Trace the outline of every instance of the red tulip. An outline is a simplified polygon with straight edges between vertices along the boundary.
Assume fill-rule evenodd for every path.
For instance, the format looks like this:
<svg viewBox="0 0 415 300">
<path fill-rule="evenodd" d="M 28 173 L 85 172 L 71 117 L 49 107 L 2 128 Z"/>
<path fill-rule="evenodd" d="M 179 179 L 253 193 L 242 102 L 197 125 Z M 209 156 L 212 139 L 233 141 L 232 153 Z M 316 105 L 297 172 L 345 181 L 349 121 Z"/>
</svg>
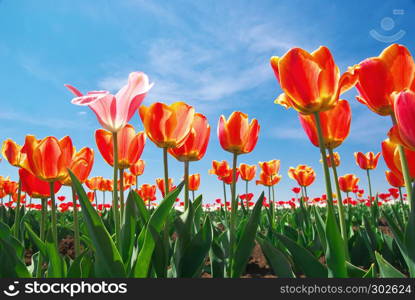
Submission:
<svg viewBox="0 0 415 300">
<path fill-rule="evenodd" d="M 85 147 L 78 152 L 73 155 L 72 161 L 69 168 L 81 183 L 84 183 L 87 179 L 92 169 L 93 164 L 94 160 L 94 153 L 91 148 Z M 68 173 L 68 176 L 60 182 L 64 185 L 69 186 L 73 183 Z"/>
<path fill-rule="evenodd" d="M 280 167 L 280 160 L 274 160 L 276 159 L 265 162 L 260 162 L 258 163 L 261 168 L 262 172 L 263 173 L 268 176 L 270 177 L 278 174 Z"/>
<path fill-rule="evenodd" d="M 129 170 L 135 176 L 140 176 L 144 173 L 145 165 L 145 161 L 140 159 L 136 162 L 136 163 L 131 166 Z"/>
<path fill-rule="evenodd" d="M 415 92 L 408 90 L 400 93 L 395 97 L 394 107 L 397 124 L 399 131 L 399 135 L 407 147 L 408 147 L 415 151 Z M 415 83 L 414 85 L 414 91 L 415 89 Z"/>
<path fill-rule="evenodd" d="M 143 184 L 138 192 L 139 196 L 145 201 L 147 202 L 156 200 L 156 186 L 154 185 L 147 184 Z"/>
<path fill-rule="evenodd" d="M 298 184 L 299 185 L 305 187 L 311 185 L 314 181 L 316 176 L 314 171 L 311 167 L 304 165 L 298 165 L 296 168 L 290 167 L 288 171 L 288 174 L 290 178 L 296 180 Z"/>
<path fill-rule="evenodd" d="M 160 178 L 157 178 L 156 180 L 156 184 L 161 193 L 164 198 L 166 194 L 165 187 L 164 179 Z M 175 186 L 173 184 L 173 180 L 170 178 L 169 177 L 168 184 L 168 192 L 169 192 L 175 189 Z"/>
<path fill-rule="evenodd" d="M 189 176 L 189 190 L 192 191 L 197 191 L 199 189 L 200 183 L 200 174 L 193 174 Z"/>
<path fill-rule="evenodd" d="M 95 113 L 99 122 L 103 127 L 111 132 L 117 132 L 127 124 L 139 107 L 152 86 L 149 82 L 147 75 L 141 72 L 131 72 L 128 79 L 128 84 L 121 88 L 115 96 L 106 91 L 92 91 L 84 95 L 71 85 L 64 85 L 77 97 L 72 100 L 73 104 L 85 106 L 89 106 Z"/>
<path fill-rule="evenodd" d="M 209 174 L 213 174 L 217 176 L 218 176 L 219 179 L 230 176 L 232 176 L 232 170 L 229 166 L 227 162 L 224 160 L 221 162 L 215 160 L 213 161 L 212 162 L 212 169 L 209 170 Z"/>
<path fill-rule="evenodd" d="M 26 158 L 26 154 L 21 151 L 22 147 L 14 142 L 14 141 L 10 139 L 3 141 L 2 150 L 2 154 L 12 166 L 18 167 L 22 167 L 24 162 Z"/>
<path fill-rule="evenodd" d="M 368 153 L 364 154 L 361 152 L 357 152 L 353 155 L 355 155 L 356 162 L 359 167 L 364 170 L 368 170 L 375 169 L 377 166 L 378 160 L 380 156 L 380 152 L 375 155 L 373 152 L 366 152 Z"/>
<path fill-rule="evenodd" d="M 250 181 L 255 178 L 256 172 L 256 166 L 254 165 L 250 165 L 242 163 L 241 163 L 239 167 L 239 169 L 241 176 L 242 180 L 246 181 Z"/>
<path fill-rule="evenodd" d="M 338 180 L 340 188 L 344 193 L 352 192 L 353 190 L 357 185 L 359 181 L 359 177 L 358 179 L 354 174 L 347 174 L 339 177 Z"/>
<path fill-rule="evenodd" d="M 386 178 L 389 184 L 394 187 L 401 187 L 405 186 L 405 183 L 402 174 L 399 173 L 397 174 L 391 171 L 385 171 Z"/>
<path fill-rule="evenodd" d="M 23 168 L 19 169 L 19 174 L 22 184 L 22 190 L 28 194 L 33 198 L 50 198 L 50 183 L 46 181 L 40 179 L 33 175 L 28 171 Z M 60 189 L 62 185 L 60 182 L 56 181 L 54 184 L 54 192 L 57 193 Z"/>
<path fill-rule="evenodd" d="M 281 179 L 281 176 L 277 174 L 277 175 L 268 176 L 266 173 L 262 172 L 261 172 L 259 176 L 260 180 L 256 180 L 256 185 L 262 185 L 270 187 L 268 186 L 273 186 L 277 184 L 278 184 Z"/>
</svg>

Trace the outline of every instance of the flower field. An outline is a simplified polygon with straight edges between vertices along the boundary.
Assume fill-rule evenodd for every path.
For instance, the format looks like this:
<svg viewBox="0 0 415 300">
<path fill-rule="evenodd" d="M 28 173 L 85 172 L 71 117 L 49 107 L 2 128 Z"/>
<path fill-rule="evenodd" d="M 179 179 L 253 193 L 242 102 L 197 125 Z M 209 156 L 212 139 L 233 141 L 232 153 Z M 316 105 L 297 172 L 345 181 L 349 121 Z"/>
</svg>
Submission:
<svg viewBox="0 0 415 300">
<path fill-rule="evenodd" d="M 357 63 L 341 74 L 330 50 L 323 46 L 310 53 L 300 48 L 293 48 L 269 60 L 276 79 L 275 84 L 284 92 L 275 99 L 276 109 L 289 109 L 298 112 L 299 123 L 321 159 L 320 164 L 324 174 L 325 194 L 312 196 L 308 188 L 315 183 L 317 174 L 308 161 L 283 171 L 278 158 L 253 165 L 244 163 L 261 137 L 261 124 L 252 116 L 240 111 L 235 111 L 212 122 L 196 107 L 184 102 L 141 104 L 153 86 L 145 72 L 131 72 L 127 83 L 115 94 L 105 90 L 82 92 L 72 85 L 65 84 L 69 94 L 63 95 L 75 105 L 89 107 L 102 128 L 95 131 L 94 137 L 99 153 L 94 153 L 93 149 L 74 144 L 70 136 L 63 137 L 26 135 L 23 146 L 8 138 L 2 141 L 2 163 L 15 166 L 15 174 L 1 174 L 0 183 L 0 278 L 28 277 L 43 278 L 174 278 L 307 277 L 330 278 L 354 278 L 415 277 L 415 64 L 408 47 L 393 43 L 379 54 Z M 361 173 L 340 175 L 342 153 L 335 149 L 347 141 L 352 121 L 351 99 L 342 99 L 342 94 L 355 87 L 357 91 L 356 100 L 370 109 L 366 113 L 390 119 L 390 132 L 385 131 L 380 153 L 355 153 L 355 162 Z M 230 155 L 228 161 L 212 161 L 212 168 L 200 174 L 190 174 L 190 164 L 203 159 L 212 139 L 218 139 L 220 147 Z M 154 143 L 160 151 L 160 177 L 146 183 L 139 179 L 146 170 L 146 157 L 143 153 L 146 143 Z M 291 199 L 276 199 L 276 189 L 284 172 L 294 183 Z M 90 175 L 98 155 L 114 169 L 112 178 Z M 217 196 L 216 201 L 208 201 L 199 190 L 206 176 L 216 176 L 218 185 L 209 187 Z M 183 181 L 175 186 L 169 174 L 169 163 L 173 159 L 183 165 Z M 384 173 L 389 185 L 378 191 L 372 185 L 373 172 Z M 262 194 L 254 194 L 249 190 L 253 183 L 263 188 Z M 133 124 L 131 118 L 138 114 L 143 124 Z M 383 159 L 388 169 L 378 169 L 378 162 Z M 71 190 L 70 197 L 60 194 L 63 189 Z M 161 191 L 164 199 L 156 199 L 156 191 Z M 367 186 L 359 183 L 360 178 L 367 178 Z M 142 126 L 144 131 L 135 131 Z"/>
</svg>

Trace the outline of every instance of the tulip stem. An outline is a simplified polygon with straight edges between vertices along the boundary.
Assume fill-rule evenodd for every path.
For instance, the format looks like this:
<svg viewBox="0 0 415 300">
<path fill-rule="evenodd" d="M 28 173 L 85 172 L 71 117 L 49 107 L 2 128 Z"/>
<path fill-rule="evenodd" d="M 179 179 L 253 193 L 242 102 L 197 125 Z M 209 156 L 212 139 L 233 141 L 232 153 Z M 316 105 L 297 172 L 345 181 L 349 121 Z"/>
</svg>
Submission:
<svg viewBox="0 0 415 300">
<path fill-rule="evenodd" d="M 121 220 L 123 220 L 124 212 L 124 177 L 124 169 L 120 169 L 119 172 L 120 180 L 119 178 L 120 184 L 120 206 L 121 212 L 120 216 Z"/>
<path fill-rule="evenodd" d="M 244 181 L 246 182 L 245 191 L 246 193 L 246 197 L 248 197 L 248 180 Z"/>
<path fill-rule="evenodd" d="M 47 203 L 47 199 L 43 198 L 41 198 L 41 211 L 40 230 L 40 239 L 43 243 L 45 240 L 45 231 L 46 215 Z M 38 260 L 37 267 L 36 278 L 40 278 L 42 274 L 43 258 L 43 257 L 40 251 L 38 253 Z"/>
<path fill-rule="evenodd" d="M 185 184 L 184 195 L 184 209 L 186 210 L 189 206 L 189 161 L 184 161 L 184 180 Z"/>
<path fill-rule="evenodd" d="M 337 200 L 339 214 L 340 224 L 340 228 L 341 234 L 345 243 L 344 242 L 345 248 L 345 254 L 347 259 L 349 259 L 349 254 L 348 247 L 347 243 L 348 239 L 347 229 L 345 219 L 345 215 L 341 192 L 338 179 L 337 169 L 335 163 L 333 150 L 332 148 L 328 148 L 328 150 L 330 158 L 330 162 L 333 173 L 336 189 L 338 201 Z"/>
<path fill-rule="evenodd" d="M 404 219 L 408 218 L 406 216 L 406 211 L 403 199 L 402 190 L 402 188 L 400 187 L 398 187 L 399 193 L 399 195 L 401 207 L 403 217 Z"/>
<path fill-rule="evenodd" d="M 76 197 L 76 193 L 74 188 L 72 184 L 71 186 L 73 202 L 73 214 L 74 222 L 73 220 L 74 232 L 74 237 L 75 253 L 75 257 L 78 257 L 80 254 L 80 234 L 79 229 L 78 210 Z"/>
<path fill-rule="evenodd" d="M 163 148 L 163 154 L 164 172 L 164 177 L 165 193 L 164 198 L 169 192 L 169 183 L 168 166 L 168 150 L 167 148 Z"/>
<path fill-rule="evenodd" d="M 236 184 L 237 158 L 238 154 L 237 153 L 233 153 L 233 158 L 232 177 L 231 194 L 232 192 L 231 202 L 231 206 L 230 227 L 230 252 L 229 267 L 230 265 L 229 271 L 229 273 L 232 277 L 232 269 L 235 243 L 235 239 L 236 231 L 235 233 L 236 219 L 237 208 L 236 195 Z"/>
<path fill-rule="evenodd" d="M 415 197 L 413 196 L 412 185 L 412 181 L 409 170 L 408 165 L 407 158 L 405 153 L 404 148 L 402 145 L 398 144 L 398 149 L 400 157 L 402 172 L 404 179 L 407 196 L 411 212 L 415 212 Z M 397 121 L 395 116 L 393 113 L 391 116 L 393 125 L 397 125 Z"/>
<path fill-rule="evenodd" d="M 192 190 L 192 194 L 193 202 L 195 201 L 195 192 L 196 191 Z"/>
<path fill-rule="evenodd" d="M 119 249 L 120 247 L 120 220 L 119 216 L 118 199 L 118 143 L 117 132 L 113 132 L 113 151 L 114 155 L 113 174 L 113 210 L 115 229 L 115 234 L 116 244 Z"/>
<path fill-rule="evenodd" d="M 21 199 L 22 183 L 20 178 L 19 176 L 18 187 L 18 192 L 16 208 L 15 212 L 14 229 L 14 236 L 17 238 L 15 239 L 19 239 L 20 220 L 20 207 Z"/>
<path fill-rule="evenodd" d="M 371 212 L 373 220 L 373 225 L 376 226 L 377 218 L 377 211 L 378 203 L 377 198 L 376 196 L 375 201 L 373 201 L 372 186 L 371 184 L 370 173 L 369 169 L 366 170 L 368 183 L 369 189 L 369 197 L 370 197 L 369 201 L 371 209 Z"/>
<path fill-rule="evenodd" d="M 51 214 L 52 221 L 51 219 L 52 225 L 52 233 L 53 239 L 55 243 L 56 247 L 58 247 L 58 242 L 57 223 L 56 208 L 55 197 L 54 186 L 54 182 L 50 182 L 50 193 L 52 209 Z"/>
</svg>

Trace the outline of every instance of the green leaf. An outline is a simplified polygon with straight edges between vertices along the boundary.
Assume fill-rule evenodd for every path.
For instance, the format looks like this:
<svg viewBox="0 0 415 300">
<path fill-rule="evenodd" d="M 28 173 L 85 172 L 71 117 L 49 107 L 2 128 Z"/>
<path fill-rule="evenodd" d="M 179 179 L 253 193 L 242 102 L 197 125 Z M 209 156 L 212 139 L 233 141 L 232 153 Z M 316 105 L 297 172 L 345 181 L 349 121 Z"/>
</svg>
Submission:
<svg viewBox="0 0 415 300">
<path fill-rule="evenodd" d="M 18 247 L 23 248 L 19 241 L 12 236 L 9 227 L 4 223 L 0 221 L 0 278 L 30 278 L 31 274 L 24 263 L 20 254 L 16 251 Z"/>
<path fill-rule="evenodd" d="M 84 217 L 84 222 L 88 231 L 89 237 L 90 237 L 95 250 L 95 276 L 100 277 L 125 277 L 126 275 L 122 259 L 111 237 L 98 214 L 92 206 L 82 186 L 74 174 L 69 169 L 69 173 L 80 202 L 82 209 L 82 213 Z"/>
<path fill-rule="evenodd" d="M 42 256 L 46 258 L 47 256 L 46 246 L 44 242 L 42 241 L 41 240 L 38 235 L 34 232 L 29 224 L 25 223 L 25 226 L 30 238 L 39 250 L 42 255 Z"/>
<path fill-rule="evenodd" d="M 379 267 L 380 275 L 381 278 L 405 278 L 405 275 L 403 274 L 394 267 L 388 262 L 377 252 L 375 252 L 376 259 Z"/>
<path fill-rule="evenodd" d="M 328 276 L 338 278 L 347 278 L 348 276 L 346 266 L 345 251 L 344 246 L 344 242 L 341 236 L 337 222 L 335 217 L 331 209 L 328 209 L 326 223 L 326 229 L 325 227 L 327 245 L 326 250 L 326 260 L 328 268 Z"/>
<path fill-rule="evenodd" d="M 275 274 L 280 278 L 296 278 L 292 270 L 290 263 L 283 253 L 275 247 L 268 241 L 257 236 L 257 240 L 260 245 L 263 252 L 269 264 L 272 268 Z"/>
<path fill-rule="evenodd" d="M 142 243 L 139 242 L 142 246 L 138 255 L 132 271 L 132 276 L 138 278 L 145 278 L 148 274 L 152 256 L 155 246 L 155 242 L 152 236 L 151 232 L 149 232 L 148 227 L 152 226 L 157 233 L 159 233 L 167 219 L 175 201 L 181 190 L 183 188 L 184 182 L 182 182 L 172 191 L 166 196 L 151 216 L 149 220 L 146 228 L 141 231 L 139 238 L 143 239 Z"/>
<path fill-rule="evenodd" d="M 125 210 L 122 228 L 120 234 L 121 252 L 121 256 L 124 263 L 127 268 L 130 263 L 130 260 L 133 250 L 135 238 L 135 234 L 137 225 L 138 217 L 138 213 L 134 198 L 134 191 L 130 191 L 125 206 Z"/>
<path fill-rule="evenodd" d="M 283 235 L 275 234 L 276 236 L 289 251 L 291 254 L 293 259 L 296 266 L 302 270 L 307 277 L 320 278 L 327 278 L 328 274 L 327 268 L 322 264 L 306 249 L 289 238 Z"/>
<path fill-rule="evenodd" d="M 369 269 L 362 278 L 376 278 L 375 267 L 374 268 L 375 264 L 374 263 L 372 264 L 371 265 Z"/>
<path fill-rule="evenodd" d="M 349 276 L 347 277 L 352 278 L 363 278 L 367 271 L 356 266 L 348 262 L 346 262 L 347 271 Z"/>
<path fill-rule="evenodd" d="M 264 193 L 262 192 L 253 209 L 248 221 L 245 226 L 239 240 L 234 253 L 231 268 L 231 278 L 239 278 L 245 270 L 248 260 L 254 246 L 257 229 L 261 214 L 261 210 L 263 203 Z"/>
<path fill-rule="evenodd" d="M 406 258 L 406 262 L 408 266 L 409 272 L 411 277 L 415 277 L 415 212 L 415 208 L 411 208 L 414 210 L 410 213 L 407 225 L 405 231 L 404 240 L 406 251 L 407 256 Z"/>
<path fill-rule="evenodd" d="M 47 235 L 47 238 L 45 244 L 48 260 L 48 265 L 47 278 L 65 278 L 67 273 L 67 268 L 66 264 L 64 260 L 59 253 L 57 247 L 58 246 L 54 243 L 51 231 L 49 231 Z"/>
<path fill-rule="evenodd" d="M 189 243 L 187 247 L 186 247 L 180 260 L 181 277 L 199 277 L 206 258 L 210 249 L 212 241 L 212 226 L 208 215 L 205 220 L 205 221 L 201 229 Z"/>
<path fill-rule="evenodd" d="M 144 202 L 140 196 L 133 190 L 132 192 L 133 200 L 134 200 L 139 214 L 142 220 L 144 225 L 145 225 L 148 223 L 150 216 L 150 214 Z"/>
</svg>

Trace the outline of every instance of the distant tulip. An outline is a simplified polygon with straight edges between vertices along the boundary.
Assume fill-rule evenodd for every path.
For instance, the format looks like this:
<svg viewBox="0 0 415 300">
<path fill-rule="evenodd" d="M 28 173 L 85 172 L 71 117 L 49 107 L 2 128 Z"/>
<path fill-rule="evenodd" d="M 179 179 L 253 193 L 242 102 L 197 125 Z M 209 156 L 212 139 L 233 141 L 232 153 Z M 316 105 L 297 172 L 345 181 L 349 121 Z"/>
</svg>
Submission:
<svg viewBox="0 0 415 300">
<path fill-rule="evenodd" d="M 368 153 L 364 154 L 361 152 L 357 152 L 353 155 L 355 155 L 356 163 L 360 168 L 364 170 L 369 170 L 374 169 L 377 167 L 379 156 L 380 158 L 380 153 L 377 153 L 376 155 L 372 152 L 366 152 Z"/>
<path fill-rule="evenodd" d="M 220 118 L 218 126 L 218 135 L 220 143 L 223 149 L 229 152 L 236 154 L 242 154 L 251 152 L 255 148 L 258 138 L 260 127 L 257 120 L 253 119 L 250 124 L 248 121 L 248 117 L 246 114 L 239 112 L 233 112 L 227 121 L 223 115 Z"/>
<path fill-rule="evenodd" d="M 232 184 L 232 171 L 230 172 L 226 175 L 222 177 L 218 178 L 226 184 Z M 236 170 L 235 182 L 237 182 L 239 177 L 240 173 L 239 169 Z"/>
<path fill-rule="evenodd" d="M 102 176 L 97 176 L 99 177 L 92 177 L 86 180 L 85 183 L 87 187 L 91 190 L 95 191 L 100 189 L 101 182 L 104 180 Z"/>
<path fill-rule="evenodd" d="M 345 100 L 339 100 L 337 104 L 331 109 L 320 113 L 321 126 L 325 148 L 333 149 L 341 145 L 348 135 L 350 130 L 351 118 L 351 111 L 350 104 Z M 319 147 L 317 127 L 314 115 L 307 115 L 299 114 L 300 122 L 309 139 L 314 146 Z"/>
<path fill-rule="evenodd" d="M 231 172 L 232 174 L 232 169 L 230 168 L 228 163 L 224 160 L 220 162 L 215 160 L 213 161 L 212 162 L 212 169 L 209 170 L 209 174 L 213 174 L 217 176 L 220 179 L 224 177 L 230 176 Z"/>
<path fill-rule="evenodd" d="M 161 193 L 164 198 L 166 194 L 165 185 L 166 187 L 164 180 L 165 179 L 159 178 L 156 179 L 156 184 Z M 172 178 L 169 178 L 168 183 L 168 191 L 167 193 L 175 189 L 175 185 L 174 187 Z"/>
<path fill-rule="evenodd" d="M 280 167 L 280 160 L 274 160 L 276 159 L 265 162 L 260 162 L 258 163 L 261 169 L 264 174 L 270 177 L 274 175 L 278 174 Z"/>
<path fill-rule="evenodd" d="M 128 168 L 137 163 L 143 151 L 145 143 L 145 136 L 144 132 L 140 132 L 136 133 L 133 126 L 128 123 L 126 126 L 119 130 L 117 134 L 118 136 L 117 142 L 118 146 L 118 169 L 124 169 Z M 109 165 L 113 166 L 114 162 L 113 137 L 112 138 L 113 133 L 102 129 L 98 129 L 95 134 L 96 143 L 100 152 L 104 159 Z"/>
<path fill-rule="evenodd" d="M 335 167 L 338 167 L 340 164 L 340 156 L 336 151 L 335 153 L 334 151 L 333 156 Z M 332 167 L 331 162 L 330 156 L 329 153 L 326 157 L 326 162 L 327 160 L 328 167 Z M 324 161 L 320 160 L 321 163 Z"/>
<path fill-rule="evenodd" d="M 199 189 L 200 183 L 200 174 L 193 174 L 189 176 L 189 190 L 192 191 L 197 191 Z"/>
<path fill-rule="evenodd" d="M 64 85 L 77 97 L 72 100 L 72 103 L 78 105 L 89 106 L 95 113 L 99 122 L 104 128 L 112 132 L 117 132 L 128 123 L 141 104 L 153 84 L 149 84 L 149 80 L 146 74 L 139 72 L 133 72 L 129 74 L 128 83 L 120 89 L 116 95 L 112 95 L 107 91 L 92 91 L 84 95 L 71 85 Z"/>
<path fill-rule="evenodd" d="M 245 181 L 250 181 L 254 179 L 256 174 L 256 165 L 250 165 L 242 163 L 241 163 L 239 167 L 240 175 L 241 175 L 241 179 Z"/>
<path fill-rule="evenodd" d="M 278 175 L 268 176 L 266 173 L 262 172 L 261 172 L 259 176 L 260 180 L 256 180 L 256 185 L 263 185 L 269 187 L 273 186 L 277 184 L 278 184 L 281 179 L 281 175 L 276 174 Z"/>
<path fill-rule="evenodd" d="M 145 165 L 145 161 L 140 159 L 136 162 L 136 163 L 131 166 L 129 170 L 135 176 L 140 176 L 144 173 Z"/>
<path fill-rule="evenodd" d="M 356 76 L 352 70 L 345 73 L 340 77 L 339 70 L 328 48 L 323 46 L 311 53 L 299 48 L 290 49 L 283 57 L 271 57 L 271 65 L 284 93 L 278 97 L 276 103 L 280 104 L 286 107 L 291 107 L 304 114 L 309 114 L 324 111 L 333 108 L 337 103 L 340 94 L 353 87 L 356 81 Z"/>
<path fill-rule="evenodd" d="M 398 44 L 393 44 L 383 50 L 380 56 L 369 58 L 363 61 L 357 66 L 356 71 L 358 75 L 358 80 L 356 87 L 361 95 L 357 97 L 358 101 L 368 106 L 369 109 L 382 116 L 393 114 L 393 94 L 401 92 L 407 89 L 415 89 L 415 66 L 413 58 L 407 48 Z"/>
<path fill-rule="evenodd" d="M 311 167 L 304 165 L 298 165 L 296 168 L 290 167 L 288 171 L 288 174 L 290 178 L 296 180 L 299 186 L 306 187 L 310 185 L 314 182 L 316 176 L 314 171 Z"/>
<path fill-rule="evenodd" d="M 358 179 L 354 174 L 347 174 L 343 176 L 340 176 L 338 179 L 340 188 L 343 192 L 348 193 L 353 191 L 353 190 L 357 185 L 359 181 L 359 177 Z"/>
<path fill-rule="evenodd" d="M 145 201 L 148 202 L 156 200 L 156 186 L 154 185 L 147 184 L 143 184 L 138 192 L 139 196 Z"/>
<path fill-rule="evenodd" d="M 10 195 L 15 194 L 18 188 L 18 183 L 14 181 L 8 180 L 4 181 L 3 180 L 2 187 L 3 189 L 6 194 L 6 195 Z"/>
</svg>

